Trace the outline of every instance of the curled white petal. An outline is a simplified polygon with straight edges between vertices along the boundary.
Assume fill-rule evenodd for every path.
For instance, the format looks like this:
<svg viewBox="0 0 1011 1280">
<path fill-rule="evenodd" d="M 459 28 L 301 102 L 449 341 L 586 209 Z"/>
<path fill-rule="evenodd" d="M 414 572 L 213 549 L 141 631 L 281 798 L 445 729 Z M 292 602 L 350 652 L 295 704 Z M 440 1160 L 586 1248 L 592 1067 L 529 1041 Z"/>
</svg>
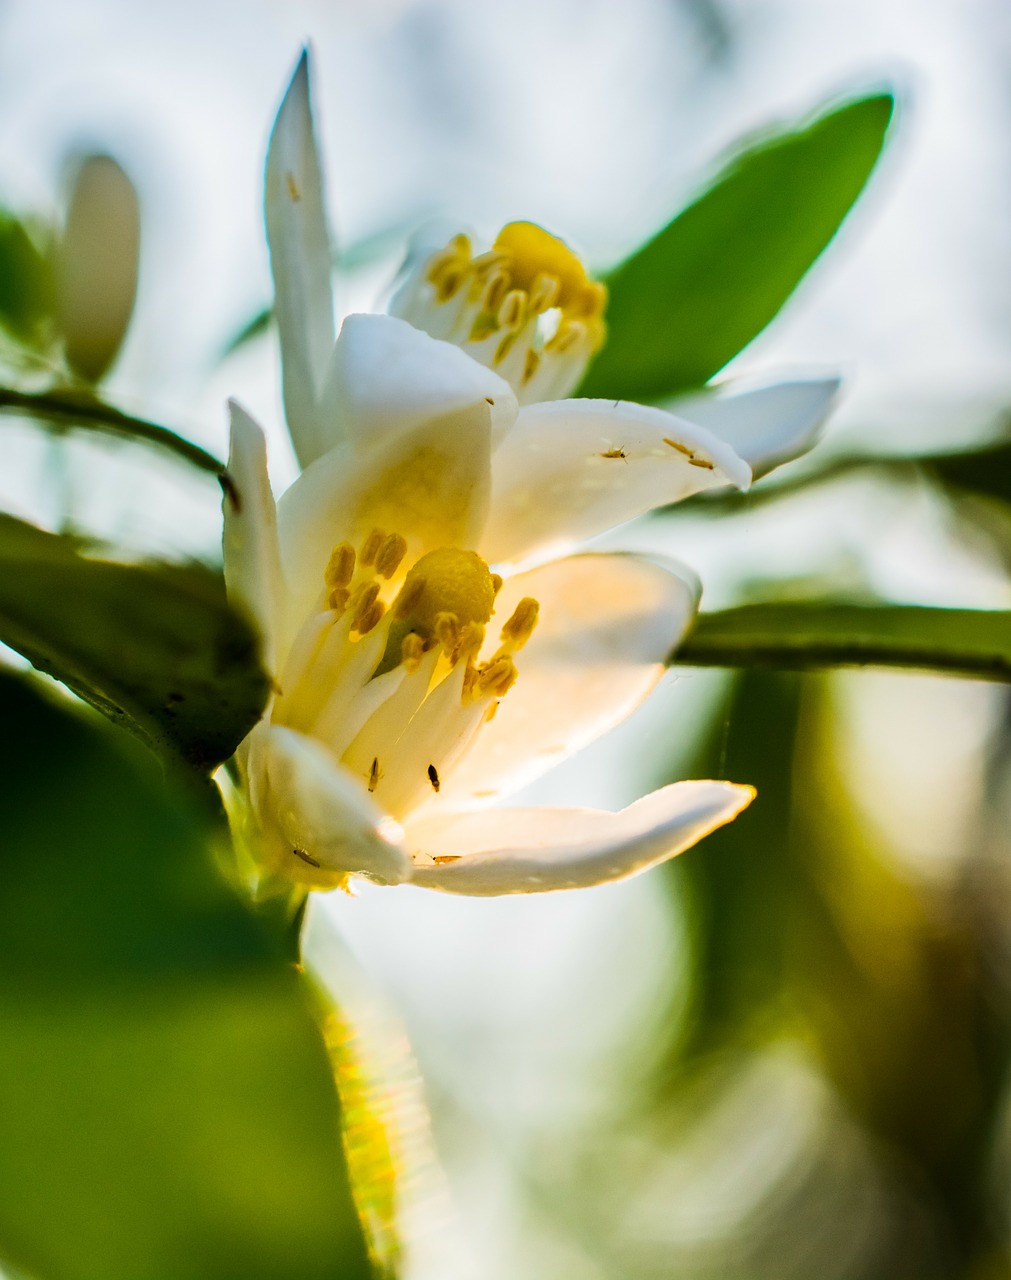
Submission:
<svg viewBox="0 0 1011 1280">
<path fill-rule="evenodd" d="M 333 450 L 308 467 L 279 500 L 278 516 L 282 563 L 291 601 L 289 631 L 314 608 L 322 590 L 324 569 L 333 546 L 345 540 L 357 545 L 374 527 L 404 535 L 412 560 L 436 546 L 475 546 L 486 517 L 490 482 L 490 410 L 483 399 L 449 415 L 427 420 L 414 430 L 397 434 L 365 456 L 348 445 Z"/>
<path fill-rule="evenodd" d="M 817 442 L 823 426 L 837 399 L 841 381 L 837 376 L 811 377 L 754 385 L 744 380 L 733 379 L 712 389 L 679 399 L 670 405 L 672 412 L 707 429 L 734 449 L 751 467 L 756 478 L 808 451 Z"/>
<path fill-rule="evenodd" d="M 579 809 L 507 809 L 442 818 L 421 818 L 407 825 L 405 835 L 409 847 L 417 851 L 411 882 L 436 890 L 476 896 L 492 896 L 578 888 L 622 880 L 681 853 L 720 826 L 732 820 L 755 797 L 752 787 L 717 781 L 685 781 L 659 789 L 618 813 Z"/>
<path fill-rule="evenodd" d="M 400 842 L 400 828 L 371 798 L 364 783 L 340 765 L 321 743 L 305 735 L 282 727 L 263 725 L 259 733 L 255 760 L 262 775 L 258 805 L 267 811 L 284 843 L 283 855 L 290 860 L 289 875 L 311 883 L 314 871 L 336 875 L 357 875 L 385 884 L 401 883 L 410 874 L 410 861 Z"/>
<path fill-rule="evenodd" d="M 519 678 L 453 771 L 443 778 L 440 794 L 429 799 L 430 809 L 478 806 L 525 785 L 626 718 L 642 702 L 663 675 L 665 662 L 695 617 L 699 586 L 667 567 L 638 557 L 618 554 L 575 556 L 508 578 L 496 601 L 495 622 L 504 621 L 523 597 L 533 597 L 542 603 L 538 625 L 517 659 Z"/>
<path fill-rule="evenodd" d="M 268 478 L 265 440 L 261 429 L 246 411 L 234 401 L 229 401 L 231 423 L 227 486 L 223 501 L 223 554 L 225 577 L 229 599 L 252 618 L 260 630 L 263 642 L 263 657 L 268 670 L 275 670 L 277 658 L 277 623 L 282 611 L 283 590 L 275 503 Z"/>
<path fill-rule="evenodd" d="M 287 422 L 300 463 L 305 467 L 335 443 L 334 424 L 323 421 L 319 405 L 334 342 L 334 328 L 330 241 L 327 229 L 322 178 L 310 104 L 308 58 L 304 51 L 282 103 L 269 143 L 265 179 L 265 216 L 275 292 L 274 308 L 280 337 L 284 402 Z"/>
<path fill-rule="evenodd" d="M 517 416 L 517 399 L 508 383 L 450 343 L 437 340 L 403 320 L 388 315 L 354 314 L 344 320 L 331 360 L 325 394 L 324 416 L 340 423 L 343 434 L 364 452 L 383 447 L 397 436 L 410 433 L 431 420 L 446 417 L 483 402 L 489 408 L 493 445 L 507 433 Z"/>
<path fill-rule="evenodd" d="M 706 489 L 728 485 L 746 488 L 752 476 L 749 468 L 728 445 L 706 430 L 660 409 L 623 402 L 570 399 L 521 407 L 515 426 L 494 455 L 491 509 L 480 550 L 490 562 L 515 565 L 548 558 L 656 507 L 678 501 Z"/>
</svg>

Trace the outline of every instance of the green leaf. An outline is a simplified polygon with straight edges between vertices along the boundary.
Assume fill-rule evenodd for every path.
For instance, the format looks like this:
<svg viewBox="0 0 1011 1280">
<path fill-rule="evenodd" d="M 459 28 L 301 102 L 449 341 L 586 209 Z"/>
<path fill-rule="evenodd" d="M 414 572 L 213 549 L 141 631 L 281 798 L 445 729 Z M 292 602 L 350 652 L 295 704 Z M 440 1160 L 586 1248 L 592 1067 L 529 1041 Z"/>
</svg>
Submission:
<svg viewBox="0 0 1011 1280">
<path fill-rule="evenodd" d="M 41 530 L 8 516 L 0 516 L 0 640 L 26 656 L 37 668 L 60 679 L 87 701 L 158 749 L 207 770 L 228 757 L 257 720 L 267 697 L 268 681 L 259 663 L 257 638 L 249 625 L 228 607 L 220 577 L 200 565 L 151 564 L 127 565 L 87 557 L 68 539 Z"/>
<path fill-rule="evenodd" d="M 719 174 L 710 188 L 662 231 L 609 275 L 608 341 L 590 369 L 578 394 L 593 397 L 655 400 L 704 384 L 769 324 L 829 242 L 863 188 L 881 152 L 894 104 L 891 95 L 881 94 L 848 103 L 802 127 L 777 134 L 747 148 Z"/>
<path fill-rule="evenodd" d="M 7 211 L 0 209 L 0 324 L 16 339 L 30 346 L 44 345 L 43 328 L 52 317 L 55 305 L 55 280 L 51 258 L 39 249 L 22 222 Z"/>
<path fill-rule="evenodd" d="M 300 979 L 212 869 L 203 831 L 182 793 L 168 791 L 153 760 L 128 740 L 10 675 L 0 677 L 0 776 L 5 781 L 0 830 L 3 893 L 0 897 L 0 1258 L 42 1280 L 359 1280 L 370 1275 L 342 1154 L 339 1107 L 325 1048 Z"/>
<path fill-rule="evenodd" d="M 23 415 L 63 432 L 69 429 L 92 430 L 151 445 L 170 451 L 198 468 L 216 475 L 223 485 L 227 483 L 227 473 L 223 463 L 205 450 L 163 426 L 123 413 L 99 399 L 89 390 L 61 388 L 39 393 L 27 393 L 8 387 L 0 387 L 0 410 Z"/>
<path fill-rule="evenodd" d="M 673 657 L 680 665 L 804 669 L 837 666 L 874 666 L 912 668 L 998 681 L 1011 681 L 1011 611 L 990 611 L 881 604 L 793 603 L 761 603 L 700 616 L 692 635 Z"/>
</svg>

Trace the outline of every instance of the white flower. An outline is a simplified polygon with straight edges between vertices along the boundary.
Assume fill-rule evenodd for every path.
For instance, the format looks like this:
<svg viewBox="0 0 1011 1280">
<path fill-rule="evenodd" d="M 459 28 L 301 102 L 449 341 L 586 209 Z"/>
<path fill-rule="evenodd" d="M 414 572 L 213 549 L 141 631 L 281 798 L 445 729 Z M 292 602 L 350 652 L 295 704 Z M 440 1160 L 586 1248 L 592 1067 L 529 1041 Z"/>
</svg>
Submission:
<svg viewBox="0 0 1011 1280">
<path fill-rule="evenodd" d="M 668 785 L 621 811 L 487 808 L 623 719 L 650 691 L 695 614 L 697 587 L 670 567 L 628 555 L 566 555 L 588 538 L 650 509 L 720 485 L 748 486 L 753 467 L 794 455 L 809 443 L 835 392 L 834 380 L 806 381 L 696 397 L 691 418 L 624 402 L 547 399 L 571 391 L 603 335 L 603 293 L 564 244 L 527 223 L 507 227 L 490 254 L 475 258 L 462 236 L 434 253 L 416 253 L 394 304 L 403 317 L 352 314 L 335 342 L 329 246 L 304 57 L 279 112 L 268 155 L 266 206 L 280 332 L 286 417 L 304 471 L 274 507 L 262 433 L 241 408 L 232 404 L 231 495 L 225 499 L 225 569 L 229 592 L 258 621 L 277 688 L 270 707 L 238 752 L 245 786 L 235 825 L 265 873 L 321 888 L 345 883 L 349 875 L 477 895 L 569 888 L 620 879 L 677 854 L 741 812 L 753 789 L 715 780 Z"/>
</svg>

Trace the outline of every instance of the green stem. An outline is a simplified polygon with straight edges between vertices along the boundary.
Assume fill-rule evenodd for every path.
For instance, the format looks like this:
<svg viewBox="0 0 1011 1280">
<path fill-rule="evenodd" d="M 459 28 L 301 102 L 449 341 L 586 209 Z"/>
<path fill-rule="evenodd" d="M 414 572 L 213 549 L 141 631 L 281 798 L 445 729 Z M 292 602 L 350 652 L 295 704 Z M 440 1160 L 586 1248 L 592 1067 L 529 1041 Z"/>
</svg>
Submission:
<svg viewBox="0 0 1011 1280">
<path fill-rule="evenodd" d="M 167 449 L 188 462 L 220 478 L 226 475 L 224 464 L 213 455 L 163 426 L 122 412 L 86 394 L 64 391 L 29 393 L 0 386 L 0 413 L 6 412 L 26 415 L 67 428 L 80 428 L 96 430 L 143 442 Z"/>
</svg>

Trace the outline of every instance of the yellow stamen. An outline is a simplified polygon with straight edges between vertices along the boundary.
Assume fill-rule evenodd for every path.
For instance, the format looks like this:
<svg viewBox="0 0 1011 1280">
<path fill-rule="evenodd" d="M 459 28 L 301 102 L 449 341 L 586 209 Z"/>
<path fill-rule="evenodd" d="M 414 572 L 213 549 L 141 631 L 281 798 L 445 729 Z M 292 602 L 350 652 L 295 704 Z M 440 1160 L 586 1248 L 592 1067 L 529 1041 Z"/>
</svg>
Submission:
<svg viewBox="0 0 1011 1280">
<path fill-rule="evenodd" d="M 363 543 L 360 554 L 360 562 L 363 567 L 368 567 L 374 564 L 376 556 L 386 537 L 384 531 L 377 529 L 373 529 Z"/>
<path fill-rule="evenodd" d="M 537 623 L 539 612 L 539 603 L 535 598 L 525 597 L 517 605 L 512 614 L 502 628 L 501 639 L 511 652 L 519 651 L 529 639 Z"/>
<path fill-rule="evenodd" d="M 354 574 L 356 556 L 354 548 L 348 543 L 342 543 L 335 547 L 332 552 L 325 571 L 325 579 L 327 586 L 331 588 L 346 587 L 351 581 Z"/>
<path fill-rule="evenodd" d="M 403 639 L 401 645 L 401 659 L 409 675 L 418 670 L 425 652 L 425 643 L 422 637 L 413 632 L 407 634 Z"/>
<path fill-rule="evenodd" d="M 407 552 L 407 546 L 406 539 L 400 534 L 392 533 L 384 541 L 377 552 L 375 560 L 376 571 L 384 578 L 389 579 L 395 573 Z"/>
</svg>

